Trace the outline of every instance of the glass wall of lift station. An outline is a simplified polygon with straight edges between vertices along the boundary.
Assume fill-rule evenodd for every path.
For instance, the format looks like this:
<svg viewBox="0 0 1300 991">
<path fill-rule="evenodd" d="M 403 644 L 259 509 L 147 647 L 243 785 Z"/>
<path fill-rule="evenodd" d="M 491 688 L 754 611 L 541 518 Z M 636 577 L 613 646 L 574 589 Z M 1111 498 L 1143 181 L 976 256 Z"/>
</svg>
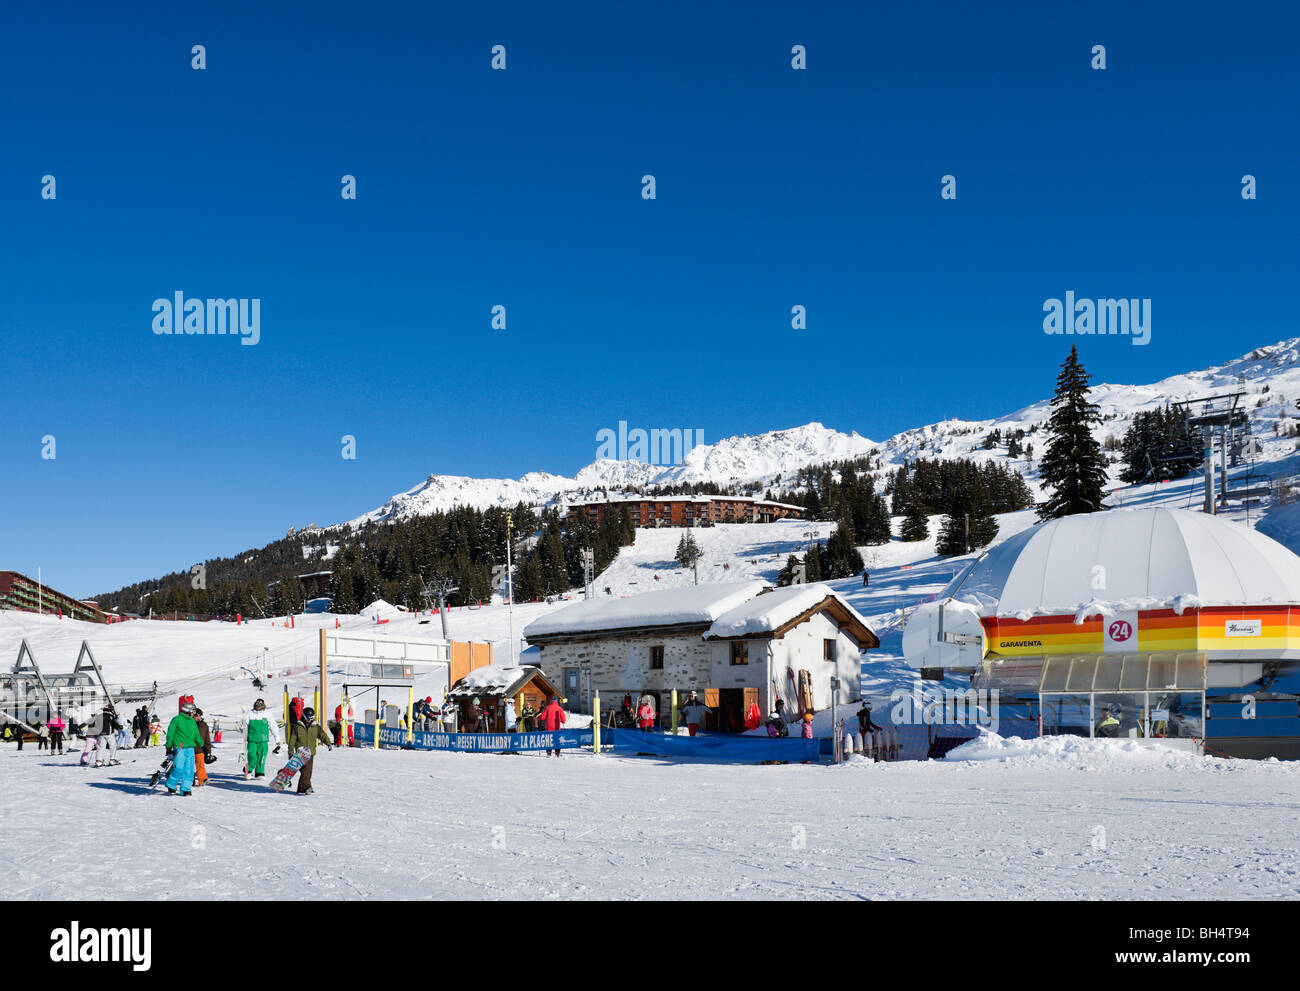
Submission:
<svg viewBox="0 0 1300 991">
<path fill-rule="evenodd" d="M 1206 698 L 1207 660 L 1205 652 L 1053 656 L 1044 660 L 1039 686 L 1040 734 L 1096 737 L 1099 725 L 1106 724 L 1104 735 L 1125 738 L 1204 738 Z"/>
</svg>

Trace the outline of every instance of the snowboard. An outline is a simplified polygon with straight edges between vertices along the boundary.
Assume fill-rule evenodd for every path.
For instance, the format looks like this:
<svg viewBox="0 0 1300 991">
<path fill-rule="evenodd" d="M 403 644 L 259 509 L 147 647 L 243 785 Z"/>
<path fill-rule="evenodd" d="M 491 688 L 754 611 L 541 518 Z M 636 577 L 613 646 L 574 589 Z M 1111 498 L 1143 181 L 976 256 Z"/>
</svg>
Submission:
<svg viewBox="0 0 1300 991">
<path fill-rule="evenodd" d="M 152 774 L 150 781 L 150 788 L 156 787 L 160 780 L 164 780 L 170 775 L 175 763 L 175 755 L 169 751 L 163 761 L 159 769 Z"/>
<path fill-rule="evenodd" d="M 269 783 L 271 788 L 278 792 L 282 792 L 290 784 L 297 773 L 312 756 L 310 748 L 304 746 L 298 748 L 291 756 L 287 764 L 279 771 Z"/>
</svg>

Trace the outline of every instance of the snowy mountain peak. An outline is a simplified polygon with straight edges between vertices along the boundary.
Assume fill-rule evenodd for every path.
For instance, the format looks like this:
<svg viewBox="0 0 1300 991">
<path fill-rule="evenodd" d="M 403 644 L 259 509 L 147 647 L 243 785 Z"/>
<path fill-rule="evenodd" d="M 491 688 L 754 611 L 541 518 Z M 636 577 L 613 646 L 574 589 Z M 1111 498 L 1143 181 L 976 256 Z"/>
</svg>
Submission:
<svg viewBox="0 0 1300 991">
<path fill-rule="evenodd" d="M 482 508 L 519 504 L 565 506 L 572 501 L 656 486 L 710 483 L 761 492 L 771 487 L 781 492 L 801 467 L 863 457 L 874 451 L 886 469 L 917 458 L 1007 459 L 1006 438 L 1022 430 L 1030 443 L 1044 439 L 1038 430 L 1050 414 L 1048 398 L 989 421 L 951 418 L 905 430 L 883 442 L 874 442 L 854 431 L 846 433 L 815 422 L 753 435 L 743 434 L 689 447 L 676 464 L 655 464 L 633 458 L 597 458 L 570 477 L 537 470 L 516 479 L 487 479 L 431 474 L 418 486 L 390 498 L 383 506 L 351 521 L 351 525 L 430 514 L 460 505 Z M 1221 365 L 1176 375 L 1149 385 L 1093 384 L 1092 397 L 1104 416 L 1098 437 L 1121 437 L 1135 413 L 1185 399 L 1232 391 L 1250 392 L 1245 405 L 1255 422 L 1254 433 L 1267 446 L 1269 459 L 1290 454 L 1296 443 L 1278 428 L 1295 421 L 1289 398 L 1300 396 L 1300 341 L 1299 337 L 1256 348 Z M 1036 474 L 1033 459 L 1021 458 L 1013 464 L 1033 484 Z M 985 439 L 995 429 L 1003 435 L 1002 443 L 986 446 Z M 623 446 L 633 450 L 635 431 L 628 431 Z"/>
</svg>

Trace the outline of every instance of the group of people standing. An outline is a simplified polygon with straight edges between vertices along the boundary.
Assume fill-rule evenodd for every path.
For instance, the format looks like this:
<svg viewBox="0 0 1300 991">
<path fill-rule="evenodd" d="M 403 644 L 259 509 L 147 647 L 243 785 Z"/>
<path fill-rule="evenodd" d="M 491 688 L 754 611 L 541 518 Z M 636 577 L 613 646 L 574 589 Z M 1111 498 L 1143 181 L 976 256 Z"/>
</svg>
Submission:
<svg viewBox="0 0 1300 991">
<path fill-rule="evenodd" d="M 141 707 L 133 716 L 129 727 L 122 722 L 113 703 L 105 703 L 81 722 L 73 713 L 66 717 L 57 710 L 46 722 L 38 720 L 29 727 L 35 734 L 38 750 L 60 755 L 65 753 L 65 743 L 80 737 L 84 742 L 79 762 L 81 766 L 97 767 L 120 764 L 116 753 L 121 749 L 139 749 L 159 741 L 160 726 L 156 716 L 149 715 L 147 707 Z M 29 733 L 23 724 L 12 722 L 6 726 L 4 736 L 22 750 Z"/>
</svg>

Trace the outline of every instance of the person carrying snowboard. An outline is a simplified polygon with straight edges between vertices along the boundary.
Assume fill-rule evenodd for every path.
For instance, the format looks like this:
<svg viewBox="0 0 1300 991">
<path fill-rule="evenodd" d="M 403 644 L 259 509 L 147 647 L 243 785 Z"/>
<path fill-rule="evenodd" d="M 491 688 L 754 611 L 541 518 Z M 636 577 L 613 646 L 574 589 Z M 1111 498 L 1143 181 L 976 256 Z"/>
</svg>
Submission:
<svg viewBox="0 0 1300 991">
<path fill-rule="evenodd" d="M 328 736 L 320 726 L 314 722 L 315 713 L 312 707 L 304 707 L 299 721 L 293 725 L 289 735 L 289 751 L 294 753 L 301 747 L 306 747 L 311 751 L 311 755 L 305 762 L 300 770 L 297 790 L 299 794 L 313 794 L 312 774 L 317 744 L 322 744 L 332 751 L 332 746 Z"/>
<path fill-rule="evenodd" d="M 241 721 L 241 726 L 246 745 L 247 764 L 246 773 L 250 773 L 259 778 L 265 776 L 265 767 L 269 746 L 273 739 L 275 746 L 273 752 L 278 753 L 283 745 L 279 727 L 269 712 L 263 699 L 259 698 L 254 703 L 252 709 L 246 712 Z"/>
<path fill-rule="evenodd" d="M 182 797 L 192 794 L 195 772 L 195 751 L 202 748 L 203 741 L 195 719 L 196 707 L 192 701 L 187 701 L 182 704 L 182 709 L 169 723 L 166 736 L 166 745 L 173 758 L 173 765 L 165 783 L 169 794 L 179 793 Z"/>
</svg>

